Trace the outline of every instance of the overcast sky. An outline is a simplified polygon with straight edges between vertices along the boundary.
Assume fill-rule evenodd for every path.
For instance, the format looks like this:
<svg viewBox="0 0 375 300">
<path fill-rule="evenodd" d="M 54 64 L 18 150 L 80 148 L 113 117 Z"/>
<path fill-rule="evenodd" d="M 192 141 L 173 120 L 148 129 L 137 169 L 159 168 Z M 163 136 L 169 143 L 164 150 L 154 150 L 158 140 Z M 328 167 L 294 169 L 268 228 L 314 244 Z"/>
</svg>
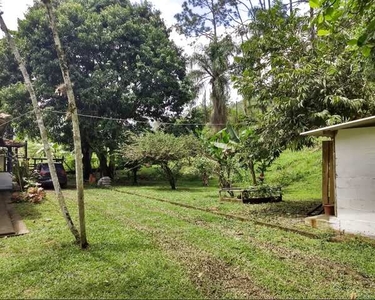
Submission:
<svg viewBox="0 0 375 300">
<path fill-rule="evenodd" d="M 17 18 L 23 18 L 24 14 L 29 6 L 33 4 L 33 0 L 2 0 L 2 9 L 4 12 L 4 19 L 10 29 L 17 29 Z M 167 25 L 170 26 L 175 22 L 174 17 L 175 14 L 181 11 L 183 0 L 152 0 L 151 2 L 154 4 L 155 8 L 159 9 L 162 13 L 163 18 L 164 18 Z M 141 0 L 132 0 L 132 2 L 141 2 Z"/>
<path fill-rule="evenodd" d="M 2 3 L 2 10 L 4 13 L 3 17 L 5 21 L 9 28 L 14 30 L 17 29 L 17 19 L 23 19 L 28 7 L 33 4 L 33 0 L 0 0 Z M 161 11 L 162 17 L 168 27 L 169 27 L 176 23 L 174 15 L 182 11 L 182 4 L 184 0 L 148 0 L 153 4 L 155 8 Z M 174 30 L 171 34 L 171 38 L 174 40 L 177 45 L 183 48 L 186 54 L 191 54 L 194 52 L 193 48 L 189 45 L 192 41 L 192 39 L 187 39 L 185 36 L 177 34 Z M 232 88 L 231 93 L 231 101 L 238 101 L 239 97 L 236 92 Z M 203 36 L 199 41 L 201 43 L 207 42 Z M 142 0 L 130 0 L 133 2 L 142 2 Z M 308 5 L 304 5 L 306 6 L 304 10 L 308 10 Z M 0 36 L 2 36 L 1 32 Z"/>
<path fill-rule="evenodd" d="M 33 5 L 33 0 L 2 0 L 2 9 L 4 13 L 3 17 L 8 27 L 13 30 L 17 29 L 17 18 L 24 18 L 24 14 L 29 6 Z M 172 26 L 175 22 L 174 15 L 181 11 L 183 0 L 153 0 L 151 1 L 156 9 L 160 10 L 165 21 L 168 26 Z M 186 37 L 180 36 L 174 31 L 171 36 L 179 46 L 185 47 L 187 44 Z M 140 2 L 143 0 L 132 0 L 132 2 Z"/>
</svg>

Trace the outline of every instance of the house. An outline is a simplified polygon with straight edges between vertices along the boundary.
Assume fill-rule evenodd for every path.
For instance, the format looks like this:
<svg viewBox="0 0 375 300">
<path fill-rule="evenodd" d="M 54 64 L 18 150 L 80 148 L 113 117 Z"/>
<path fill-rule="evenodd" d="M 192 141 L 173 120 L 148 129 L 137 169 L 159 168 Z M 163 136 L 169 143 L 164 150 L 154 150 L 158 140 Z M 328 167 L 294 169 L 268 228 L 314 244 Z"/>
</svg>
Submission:
<svg viewBox="0 0 375 300">
<path fill-rule="evenodd" d="M 307 136 L 326 137 L 322 149 L 323 155 L 322 196 L 323 204 L 325 207 L 325 215 L 321 215 L 305 219 L 308 223 L 314 226 L 325 224 L 335 229 L 349 233 L 355 233 L 375 237 L 375 116 L 370 117 L 305 132 L 300 135 Z"/>
</svg>

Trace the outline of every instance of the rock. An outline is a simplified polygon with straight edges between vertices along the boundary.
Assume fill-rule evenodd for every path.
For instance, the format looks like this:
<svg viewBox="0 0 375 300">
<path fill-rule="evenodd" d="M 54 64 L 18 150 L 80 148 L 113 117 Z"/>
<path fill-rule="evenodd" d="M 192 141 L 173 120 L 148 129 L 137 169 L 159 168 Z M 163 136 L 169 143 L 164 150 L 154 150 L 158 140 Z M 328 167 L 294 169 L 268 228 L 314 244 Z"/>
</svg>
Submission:
<svg viewBox="0 0 375 300">
<path fill-rule="evenodd" d="M 98 180 L 97 186 L 102 187 L 110 187 L 111 185 L 111 178 L 107 176 L 103 177 Z"/>
</svg>

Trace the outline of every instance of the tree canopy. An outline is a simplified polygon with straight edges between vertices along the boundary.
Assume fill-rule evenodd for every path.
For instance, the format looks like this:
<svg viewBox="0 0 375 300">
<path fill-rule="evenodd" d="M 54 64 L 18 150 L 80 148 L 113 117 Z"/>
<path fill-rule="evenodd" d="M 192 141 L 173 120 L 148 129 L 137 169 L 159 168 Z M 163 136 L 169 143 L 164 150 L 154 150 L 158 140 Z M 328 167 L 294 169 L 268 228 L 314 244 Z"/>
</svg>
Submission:
<svg viewBox="0 0 375 300">
<path fill-rule="evenodd" d="M 194 156 L 198 153 L 200 147 L 196 138 L 188 135 L 184 136 L 179 136 L 177 137 L 172 134 L 167 134 L 160 131 L 155 132 L 149 132 L 134 138 L 132 143 L 124 148 L 122 152 L 126 158 L 132 161 L 137 161 L 141 163 L 147 163 L 156 164 L 160 166 L 170 184 L 172 189 L 176 189 L 176 183 L 178 172 L 184 159 Z"/>
<path fill-rule="evenodd" d="M 252 120 L 262 127 L 266 142 L 277 144 L 281 146 L 292 145 L 299 147 L 307 141 L 299 139 L 299 132 L 313 128 L 332 124 L 369 115 L 374 112 L 374 84 L 364 75 L 366 66 L 362 57 L 347 51 L 345 37 L 347 33 L 339 31 L 328 37 L 316 39 L 311 34 L 309 26 L 309 18 L 295 14 L 288 16 L 280 3 L 267 11 L 258 11 L 256 20 L 249 26 L 253 36 L 242 45 L 243 56 L 236 59 L 239 68 L 244 68 L 240 76 L 235 77 L 236 86 L 242 94 L 252 113 Z"/>
<path fill-rule="evenodd" d="M 179 114 L 192 97 L 191 85 L 186 76 L 186 61 L 181 51 L 169 38 L 169 31 L 161 19 L 158 11 L 153 10 L 149 3 L 133 4 L 126 0 L 116 1 L 102 1 L 64 0 L 55 3 L 57 7 L 58 29 L 67 55 L 79 113 L 94 116 L 124 119 L 124 121 L 113 121 L 109 119 L 81 118 L 82 141 L 84 154 L 94 150 L 101 160 L 105 160 L 108 151 L 112 153 L 124 137 L 126 130 L 147 126 L 147 119 L 166 120 Z M 28 67 L 34 78 L 34 83 L 38 95 L 44 108 L 46 122 L 50 130 L 50 137 L 55 141 L 69 145 L 72 141 L 70 124 L 66 122 L 64 113 L 67 108 L 67 102 L 64 95 L 58 98 L 54 94 L 55 89 L 62 81 L 52 37 L 43 9 L 40 4 L 36 3 L 27 12 L 25 20 L 20 21 L 16 35 L 18 43 L 28 63 Z M 29 103 L 26 93 L 17 81 L 18 75 L 13 63 L 6 54 L 8 50 L 2 43 L 0 51 L 0 58 L 5 58 L 0 63 L 5 66 L 0 73 L 0 84 L 2 96 L 8 110 L 12 111 L 14 116 L 29 109 Z M 32 130 L 31 122 L 24 121 L 18 124 L 18 133 L 24 132 L 30 137 L 36 136 L 36 131 Z M 140 125 L 133 121 L 141 121 Z"/>
</svg>

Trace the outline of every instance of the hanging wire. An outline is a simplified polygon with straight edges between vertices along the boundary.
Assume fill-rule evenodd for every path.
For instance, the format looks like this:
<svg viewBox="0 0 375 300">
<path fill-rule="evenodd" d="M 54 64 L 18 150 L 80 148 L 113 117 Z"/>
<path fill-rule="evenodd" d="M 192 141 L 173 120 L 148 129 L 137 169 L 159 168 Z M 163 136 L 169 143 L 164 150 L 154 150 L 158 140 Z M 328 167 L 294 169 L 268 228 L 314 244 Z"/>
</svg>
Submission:
<svg viewBox="0 0 375 300">
<path fill-rule="evenodd" d="M 220 124 L 204 123 L 176 123 L 172 122 L 150 121 L 143 121 L 124 119 L 121 118 L 105 117 L 93 115 L 88 114 L 78 113 L 78 116 L 86 118 L 105 120 L 121 122 L 132 122 L 136 123 L 149 124 L 153 122 L 155 122 L 160 125 L 182 126 L 225 126 L 228 124 L 218 123 Z M 4 123 L 0 126 L 5 126 L 5 125 L 15 121 L 16 120 L 20 119 L 29 114 L 33 113 L 33 109 L 19 116 L 15 117 Z M 57 114 L 66 115 L 66 112 L 62 111 L 58 111 L 52 110 L 48 112 L 51 112 Z M 247 125 L 247 123 L 245 122 L 237 122 L 230 125 Z"/>
<path fill-rule="evenodd" d="M 87 118 L 98 119 L 114 121 L 125 122 L 129 122 L 131 121 L 135 123 L 141 123 L 148 124 L 154 122 L 152 121 L 143 121 L 124 119 L 120 118 L 104 117 L 94 115 L 78 113 L 78 116 Z M 219 124 L 205 123 L 182 123 L 166 122 L 154 121 L 157 123 L 161 125 L 185 126 L 224 126 L 228 125 L 223 123 Z M 62 111 L 58 111 L 52 110 L 50 112 L 58 114 L 61 114 L 66 115 L 66 112 Z M 248 123 L 244 122 L 240 122 L 242 123 L 235 123 L 231 125 L 245 125 Z"/>
<path fill-rule="evenodd" d="M 12 118 L 8 121 L 0 125 L 1 126 L 5 126 L 5 125 L 10 123 L 27 115 L 33 112 L 33 110 L 31 110 L 19 116 Z"/>
</svg>

